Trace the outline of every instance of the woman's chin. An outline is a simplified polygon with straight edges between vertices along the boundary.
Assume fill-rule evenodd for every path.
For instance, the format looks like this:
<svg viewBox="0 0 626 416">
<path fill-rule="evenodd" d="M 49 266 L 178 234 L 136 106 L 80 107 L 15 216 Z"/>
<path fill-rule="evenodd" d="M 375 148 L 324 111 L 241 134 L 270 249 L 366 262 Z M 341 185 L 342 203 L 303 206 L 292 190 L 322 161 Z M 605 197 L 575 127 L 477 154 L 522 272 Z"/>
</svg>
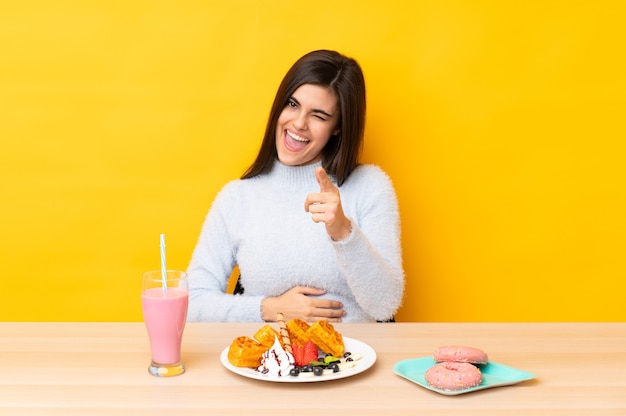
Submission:
<svg viewBox="0 0 626 416">
<path fill-rule="evenodd" d="M 283 165 L 290 166 L 301 166 L 310 165 L 316 163 L 321 159 L 319 157 L 313 158 L 309 158 L 305 155 L 301 155 L 283 154 L 280 151 L 278 154 L 278 159 Z"/>
</svg>

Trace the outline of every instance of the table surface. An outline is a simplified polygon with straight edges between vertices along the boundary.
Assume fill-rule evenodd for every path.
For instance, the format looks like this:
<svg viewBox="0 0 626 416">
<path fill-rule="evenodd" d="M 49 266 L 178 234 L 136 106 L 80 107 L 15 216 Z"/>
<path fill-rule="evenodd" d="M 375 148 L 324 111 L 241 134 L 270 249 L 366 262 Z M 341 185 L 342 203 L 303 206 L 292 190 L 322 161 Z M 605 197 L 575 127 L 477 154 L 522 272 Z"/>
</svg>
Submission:
<svg viewBox="0 0 626 416">
<path fill-rule="evenodd" d="M 427 415 L 626 415 L 626 323 L 402 323 L 340 324 L 334 325 L 343 335 L 366 343 L 376 351 L 377 361 L 368 371 L 343 379 L 310 383 L 278 383 L 245 378 L 228 370 L 220 363 L 220 354 L 238 335 L 252 336 L 262 324 L 193 323 L 186 326 L 183 343 L 183 359 L 188 371 L 179 377 L 159 378 L 148 375 L 149 344 L 143 323 L 22 323 L 0 322 L 0 415 L 144 415 L 165 414 L 188 415 L 338 415 L 422 414 Z M 469 345 L 484 349 L 493 361 L 533 373 L 537 378 L 513 385 L 482 390 L 454 396 L 440 395 L 395 374 L 392 367 L 400 360 L 429 356 L 437 346 L 454 344 Z"/>
</svg>

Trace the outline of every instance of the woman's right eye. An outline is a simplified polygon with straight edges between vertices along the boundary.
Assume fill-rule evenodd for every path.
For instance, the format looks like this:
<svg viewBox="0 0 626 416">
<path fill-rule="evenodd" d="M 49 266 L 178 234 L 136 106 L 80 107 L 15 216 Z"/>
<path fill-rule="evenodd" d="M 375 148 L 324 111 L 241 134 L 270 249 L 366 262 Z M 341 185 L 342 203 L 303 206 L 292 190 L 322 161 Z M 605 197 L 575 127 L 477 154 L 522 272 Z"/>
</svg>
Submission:
<svg viewBox="0 0 626 416">
<path fill-rule="evenodd" d="M 291 100 L 289 100 L 287 106 L 292 107 L 290 108 L 295 108 L 297 107 L 297 103 L 295 101 Z"/>
</svg>

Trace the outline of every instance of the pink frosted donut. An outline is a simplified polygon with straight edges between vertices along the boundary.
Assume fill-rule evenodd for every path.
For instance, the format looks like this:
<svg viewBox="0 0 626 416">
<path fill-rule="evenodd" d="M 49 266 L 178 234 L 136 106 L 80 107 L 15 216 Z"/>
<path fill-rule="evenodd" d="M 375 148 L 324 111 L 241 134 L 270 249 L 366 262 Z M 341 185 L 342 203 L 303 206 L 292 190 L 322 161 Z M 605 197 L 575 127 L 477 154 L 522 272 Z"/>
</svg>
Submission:
<svg viewBox="0 0 626 416">
<path fill-rule="evenodd" d="M 461 390 L 480 385 L 482 381 L 482 375 L 479 369 L 475 366 L 469 363 L 449 362 L 441 362 L 429 368 L 425 374 L 425 378 L 429 385 L 436 388 L 446 390 Z"/>
<path fill-rule="evenodd" d="M 488 362 L 488 357 L 486 353 L 478 348 L 463 346 L 443 346 L 436 349 L 433 354 L 433 357 L 436 362 L 458 362 L 462 363 L 485 364 Z"/>
</svg>

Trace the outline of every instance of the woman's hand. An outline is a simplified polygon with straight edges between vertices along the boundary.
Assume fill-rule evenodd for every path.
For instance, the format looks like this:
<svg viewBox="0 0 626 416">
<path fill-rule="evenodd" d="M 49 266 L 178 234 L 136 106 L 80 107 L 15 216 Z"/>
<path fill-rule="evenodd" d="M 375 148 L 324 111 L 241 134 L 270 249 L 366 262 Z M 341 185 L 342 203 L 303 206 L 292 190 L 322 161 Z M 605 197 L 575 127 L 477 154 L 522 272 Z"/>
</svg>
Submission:
<svg viewBox="0 0 626 416">
<path fill-rule="evenodd" d="M 327 299 L 319 299 L 314 297 L 324 294 L 324 290 L 303 286 L 297 286 L 277 297 L 269 297 L 264 299 L 261 304 L 261 312 L 263 321 L 275 321 L 278 312 L 282 312 L 286 320 L 297 318 L 309 322 L 320 320 L 326 320 L 330 322 L 340 322 L 345 313 L 341 302 Z"/>
<path fill-rule="evenodd" d="M 351 225 L 350 221 L 345 215 L 342 208 L 339 189 L 332 183 L 326 172 L 322 167 L 318 167 L 315 171 L 316 178 L 320 186 L 320 192 L 308 194 L 305 203 L 305 211 L 310 212 L 313 221 L 318 223 L 321 222 L 325 223 L 327 233 L 333 240 L 338 241 L 348 237 L 351 231 Z"/>
</svg>

